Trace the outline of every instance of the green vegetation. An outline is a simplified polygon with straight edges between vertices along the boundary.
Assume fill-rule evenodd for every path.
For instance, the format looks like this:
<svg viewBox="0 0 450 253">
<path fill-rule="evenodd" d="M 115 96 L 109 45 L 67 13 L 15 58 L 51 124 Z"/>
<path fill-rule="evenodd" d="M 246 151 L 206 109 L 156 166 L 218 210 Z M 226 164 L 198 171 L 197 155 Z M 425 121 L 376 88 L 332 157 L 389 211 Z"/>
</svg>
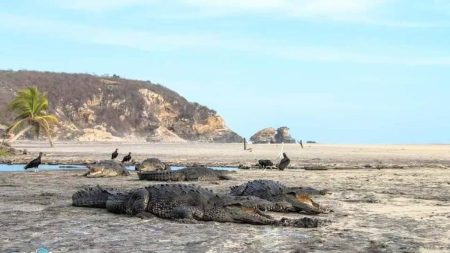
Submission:
<svg viewBox="0 0 450 253">
<path fill-rule="evenodd" d="M 231 130 L 223 131 L 222 126 L 212 127 L 211 132 L 201 133 L 193 126 L 207 124 L 210 117 L 218 116 L 216 112 L 196 103 L 191 103 L 177 93 L 163 86 L 155 84 L 149 81 L 142 81 L 126 79 L 115 76 L 106 77 L 83 74 L 77 74 L 25 71 L 0 71 L 0 124 L 13 122 L 16 115 L 10 113 L 8 105 L 11 100 L 16 95 L 17 91 L 28 87 L 32 84 L 38 87 L 41 92 L 46 91 L 49 104 L 49 113 L 57 111 L 61 126 L 52 136 L 58 135 L 60 139 L 72 140 L 85 134 L 84 129 L 102 126 L 114 136 L 122 138 L 132 135 L 141 137 L 145 139 L 152 135 L 160 127 L 168 129 L 180 137 L 187 140 L 213 140 L 217 142 L 239 142 L 243 140 Z M 29 134 L 24 134 L 28 138 L 33 137 Z"/>
<path fill-rule="evenodd" d="M 42 130 L 49 140 L 51 146 L 53 147 L 52 137 L 51 139 L 52 131 L 51 125 L 58 123 L 58 119 L 55 115 L 47 114 L 48 104 L 49 106 L 47 95 L 39 91 L 37 87 L 28 87 L 18 91 L 16 96 L 9 105 L 9 110 L 18 115 L 7 129 L 7 133 L 14 133 L 18 131 L 13 137 L 8 140 L 9 143 L 13 142 L 28 131 L 33 130 L 36 137 L 38 137 Z"/>
<path fill-rule="evenodd" d="M 2 147 L 0 147 L 0 158 L 3 157 L 5 157 L 9 155 L 9 151 L 6 149 Z"/>
</svg>

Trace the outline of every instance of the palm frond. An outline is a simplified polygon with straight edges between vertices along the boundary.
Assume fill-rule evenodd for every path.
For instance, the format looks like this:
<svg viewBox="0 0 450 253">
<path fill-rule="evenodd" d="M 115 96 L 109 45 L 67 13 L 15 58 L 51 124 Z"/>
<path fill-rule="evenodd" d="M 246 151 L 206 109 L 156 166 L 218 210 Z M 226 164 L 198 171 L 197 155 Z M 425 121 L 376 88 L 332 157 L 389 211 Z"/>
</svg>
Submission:
<svg viewBox="0 0 450 253">
<path fill-rule="evenodd" d="M 35 116 L 33 120 L 36 121 L 44 121 L 50 124 L 53 124 L 58 122 L 59 120 L 55 115 L 51 115 L 52 114 L 48 115 L 45 115 Z"/>
<path fill-rule="evenodd" d="M 34 128 L 35 134 L 39 135 L 42 129 L 44 130 L 46 135 L 50 138 L 52 129 L 51 126 L 53 124 L 57 124 L 59 121 L 56 116 L 51 114 L 47 114 L 46 110 L 48 109 L 49 103 L 47 98 L 47 94 L 40 92 L 37 87 L 33 86 L 19 90 L 16 95 L 14 99 L 9 103 L 9 109 L 17 114 L 15 120 L 8 129 L 9 133 L 28 124 L 28 128 Z M 51 139 L 50 142 L 53 146 Z"/>
</svg>

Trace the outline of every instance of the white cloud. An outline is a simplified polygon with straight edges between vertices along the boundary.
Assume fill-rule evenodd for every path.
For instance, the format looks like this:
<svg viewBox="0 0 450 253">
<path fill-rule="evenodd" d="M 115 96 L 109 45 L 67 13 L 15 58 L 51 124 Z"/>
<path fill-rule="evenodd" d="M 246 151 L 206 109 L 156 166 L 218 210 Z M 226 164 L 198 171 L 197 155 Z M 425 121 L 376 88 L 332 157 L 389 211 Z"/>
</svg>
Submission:
<svg viewBox="0 0 450 253">
<path fill-rule="evenodd" d="M 53 37 L 67 39 L 80 42 L 104 45 L 121 46 L 146 51 L 159 51 L 174 50 L 182 48 L 204 48 L 210 45 L 214 45 L 220 43 L 215 36 L 211 36 L 199 34 L 172 34 L 154 33 L 146 31 L 119 29 L 112 29 L 104 27 L 89 25 L 83 25 L 61 22 L 54 20 L 38 19 L 0 13 L 0 28 L 8 29 L 26 33 L 43 35 L 49 37 Z"/>
<path fill-rule="evenodd" d="M 148 15 L 151 18 L 156 18 L 177 20 L 190 19 L 207 19 L 237 15 L 265 15 L 270 17 L 307 19 L 318 21 L 326 20 L 348 22 L 356 23 L 366 25 L 397 28 L 450 28 L 450 22 L 444 21 L 431 21 L 397 20 L 395 18 L 382 17 L 377 15 L 377 11 L 383 8 L 389 8 L 394 1 L 392 0 L 174 0 L 170 2 L 159 0 L 79 0 L 75 1 L 61 0 L 45 0 L 47 2 L 65 9 L 88 12 L 105 13 L 112 11 L 116 11 L 125 8 L 131 8 L 150 11 L 159 7 L 169 7 L 165 13 L 152 13 Z M 444 0 L 436 0 L 426 5 L 436 8 L 447 8 L 450 4 L 442 2 Z"/>
<path fill-rule="evenodd" d="M 181 0 L 184 4 L 194 5 L 199 7 L 208 8 L 225 12 L 235 12 L 239 11 L 252 12 L 262 12 L 285 16 L 287 15 L 293 17 L 317 17 L 340 18 L 348 18 L 351 16 L 362 16 L 366 15 L 371 11 L 385 3 L 387 0 L 229 0 L 225 1 L 217 0 Z"/>
<path fill-rule="evenodd" d="M 65 9 L 69 9 L 82 11 L 95 12 L 104 12 L 118 9 L 128 7 L 145 4 L 151 4 L 157 1 L 149 0 L 76 0 L 72 1 L 68 0 L 47 0 L 51 2 L 49 3 L 55 4 L 60 7 Z"/>
<path fill-rule="evenodd" d="M 444 28 L 449 28 L 450 26 L 450 22 L 445 21 L 443 22 L 434 21 L 432 22 L 422 21 L 418 22 L 412 21 L 403 21 L 375 19 L 367 19 L 363 20 L 360 20 L 362 24 L 377 26 L 392 28 L 413 28 L 424 29 L 439 28 L 437 29 Z"/>
<path fill-rule="evenodd" d="M 339 48 L 326 48 L 288 45 L 279 42 L 233 36 L 226 36 L 218 34 L 207 34 L 183 33 L 172 34 L 156 33 L 148 31 L 114 29 L 99 27 L 66 23 L 54 20 L 36 19 L 0 13 L 0 30 L 13 30 L 17 32 L 42 35 L 51 38 L 61 38 L 85 43 L 123 47 L 150 52 L 158 51 L 191 50 L 205 51 L 212 50 L 226 50 L 239 52 L 247 54 L 264 55 L 275 58 L 303 61 L 332 62 L 339 62 L 369 64 L 385 64 L 419 66 L 432 65 L 439 65 L 446 66 L 450 65 L 450 57 L 444 56 L 440 57 L 432 56 L 404 55 L 392 53 L 384 55 L 353 51 L 345 51 Z"/>
<path fill-rule="evenodd" d="M 169 4 L 174 4 L 182 10 L 186 7 L 193 7 L 223 15 L 239 13 L 243 12 L 248 13 L 262 13 L 285 16 L 296 17 L 319 17 L 338 18 L 342 19 L 357 16 L 363 16 L 386 2 L 388 0 L 175 0 Z M 149 6 L 157 4 L 160 5 L 167 5 L 167 2 L 160 0 L 79 0 L 75 1 L 59 0 L 46 0 L 63 8 L 77 10 L 86 11 L 105 12 L 126 7 L 133 7 L 146 5 Z"/>
</svg>

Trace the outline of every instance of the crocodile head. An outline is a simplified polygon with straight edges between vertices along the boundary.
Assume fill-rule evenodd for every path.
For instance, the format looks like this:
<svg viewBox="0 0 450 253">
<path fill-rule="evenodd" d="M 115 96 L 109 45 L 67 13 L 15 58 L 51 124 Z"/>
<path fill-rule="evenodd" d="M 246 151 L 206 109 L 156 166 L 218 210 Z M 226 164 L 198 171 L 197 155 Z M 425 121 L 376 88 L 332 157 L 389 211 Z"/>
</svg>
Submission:
<svg viewBox="0 0 450 253">
<path fill-rule="evenodd" d="M 93 167 L 95 166 L 91 167 L 90 166 L 88 174 L 85 175 L 88 177 L 114 177 L 120 175 L 117 171 L 103 167 Z"/>
<path fill-rule="evenodd" d="M 105 160 L 107 161 L 103 161 L 96 163 L 91 164 L 87 166 L 88 168 L 88 172 L 84 174 L 84 176 L 89 177 L 108 177 L 123 176 L 127 176 L 130 174 L 129 173 L 125 167 L 124 167 L 120 164 L 114 161 L 110 160 Z"/>
<path fill-rule="evenodd" d="M 265 225 L 276 224 L 276 220 L 258 210 L 258 208 L 250 207 L 244 203 L 234 203 L 224 207 L 221 212 L 221 218 L 228 222 L 243 223 L 259 225 Z"/>
<path fill-rule="evenodd" d="M 323 212 L 321 208 L 317 203 L 313 201 L 309 195 L 304 193 L 298 193 L 295 191 L 289 191 L 284 194 L 284 200 L 291 204 L 293 209 L 298 212 L 303 212 L 309 214 L 316 214 L 321 213 Z"/>
<path fill-rule="evenodd" d="M 320 222 L 318 219 L 308 218 L 310 217 L 304 217 L 300 219 L 291 219 L 283 218 L 280 220 L 275 219 L 269 215 L 264 213 L 257 208 L 249 207 L 244 203 L 234 203 L 223 208 L 222 218 L 228 218 L 225 220 L 221 220 L 224 221 L 238 223 L 243 223 L 257 225 L 264 225 L 285 226 L 306 228 L 317 227 L 319 226 Z"/>
</svg>

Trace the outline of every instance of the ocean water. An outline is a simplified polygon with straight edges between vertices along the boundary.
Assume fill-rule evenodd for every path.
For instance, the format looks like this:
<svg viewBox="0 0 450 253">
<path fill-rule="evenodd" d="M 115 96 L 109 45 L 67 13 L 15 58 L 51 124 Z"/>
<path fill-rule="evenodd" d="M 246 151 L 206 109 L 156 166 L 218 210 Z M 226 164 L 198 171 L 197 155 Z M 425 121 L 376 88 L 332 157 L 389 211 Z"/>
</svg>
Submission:
<svg viewBox="0 0 450 253">
<path fill-rule="evenodd" d="M 82 165 L 66 165 L 68 164 L 62 165 L 57 165 L 41 164 L 39 167 L 39 171 L 45 171 L 66 170 L 82 170 L 87 169 L 86 166 Z M 21 172 L 25 171 L 24 168 L 25 164 L 0 164 L 0 172 Z M 33 171 L 35 170 L 31 169 L 26 171 Z"/>
</svg>

